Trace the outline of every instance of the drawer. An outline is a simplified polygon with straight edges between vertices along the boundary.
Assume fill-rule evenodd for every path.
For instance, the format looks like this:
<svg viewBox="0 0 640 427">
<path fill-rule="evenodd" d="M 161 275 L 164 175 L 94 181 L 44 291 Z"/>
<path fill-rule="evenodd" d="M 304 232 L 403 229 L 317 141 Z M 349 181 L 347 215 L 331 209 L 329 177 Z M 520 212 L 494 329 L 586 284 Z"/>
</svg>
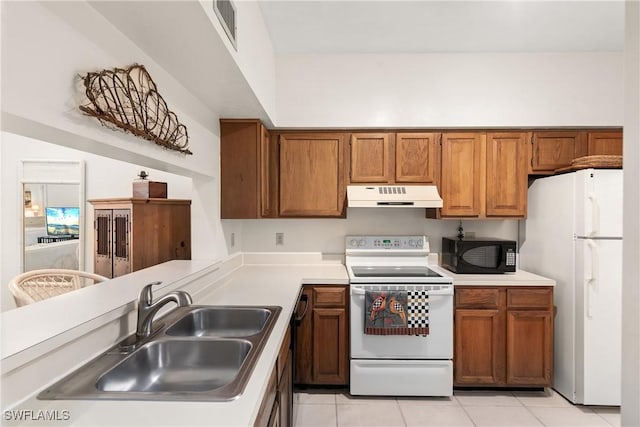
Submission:
<svg viewBox="0 0 640 427">
<path fill-rule="evenodd" d="M 462 288 L 464 289 L 455 288 L 455 304 L 456 308 L 481 308 L 494 309 L 500 307 L 500 289 L 496 288 Z"/>
<path fill-rule="evenodd" d="M 347 291 L 346 287 L 339 287 L 319 286 L 313 288 L 313 307 L 346 307 L 347 295 Z"/>
<path fill-rule="evenodd" d="M 553 306 L 553 297 L 552 288 L 533 288 L 517 289 L 511 288 L 507 290 L 507 304 L 508 308 L 534 308 L 551 309 Z"/>
</svg>

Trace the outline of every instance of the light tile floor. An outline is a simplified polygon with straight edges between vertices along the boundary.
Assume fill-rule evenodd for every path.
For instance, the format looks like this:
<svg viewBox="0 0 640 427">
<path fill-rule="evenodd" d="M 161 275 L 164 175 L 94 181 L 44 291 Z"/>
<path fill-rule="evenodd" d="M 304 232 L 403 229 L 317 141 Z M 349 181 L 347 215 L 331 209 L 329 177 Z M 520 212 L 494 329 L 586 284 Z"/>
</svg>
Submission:
<svg viewBox="0 0 640 427">
<path fill-rule="evenodd" d="M 455 391 L 453 398 L 427 398 L 355 397 L 342 390 L 296 391 L 294 398 L 296 416 L 294 426 L 334 426 L 338 427 L 377 426 L 510 426 L 536 426 L 565 427 L 584 426 L 603 427 L 620 426 L 620 412 L 618 407 L 601 407 L 573 405 L 550 388 L 543 391 Z"/>
</svg>

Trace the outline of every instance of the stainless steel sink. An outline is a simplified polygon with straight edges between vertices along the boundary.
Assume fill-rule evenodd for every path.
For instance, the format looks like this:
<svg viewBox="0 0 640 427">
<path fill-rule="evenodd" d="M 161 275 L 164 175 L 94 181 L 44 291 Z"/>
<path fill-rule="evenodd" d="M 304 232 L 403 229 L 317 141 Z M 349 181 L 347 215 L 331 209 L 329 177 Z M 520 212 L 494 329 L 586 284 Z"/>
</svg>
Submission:
<svg viewBox="0 0 640 427">
<path fill-rule="evenodd" d="M 187 306 L 176 308 L 153 323 L 163 325 L 151 336 L 131 350 L 131 336 L 38 394 L 38 399 L 184 400 L 195 401 L 221 401 L 232 400 L 241 395 L 265 344 L 281 311 L 281 307 L 219 306 Z"/>
<path fill-rule="evenodd" d="M 178 321 L 166 330 L 166 334 L 172 336 L 194 336 L 198 337 L 207 336 L 230 337 L 242 337 L 251 336 L 260 333 L 264 327 L 272 313 L 269 309 L 252 307 L 207 307 L 191 311 Z"/>
<path fill-rule="evenodd" d="M 217 389 L 230 383 L 236 378 L 253 345 L 247 340 L 212 340 L 204 341 L 182 340 L 168 340 L 148 343 L 136 351 L 129 357 L 103 375 L 97 382 L 97 388 L 103 391 L 120 392 L 200 392 Z"/>
</svg>

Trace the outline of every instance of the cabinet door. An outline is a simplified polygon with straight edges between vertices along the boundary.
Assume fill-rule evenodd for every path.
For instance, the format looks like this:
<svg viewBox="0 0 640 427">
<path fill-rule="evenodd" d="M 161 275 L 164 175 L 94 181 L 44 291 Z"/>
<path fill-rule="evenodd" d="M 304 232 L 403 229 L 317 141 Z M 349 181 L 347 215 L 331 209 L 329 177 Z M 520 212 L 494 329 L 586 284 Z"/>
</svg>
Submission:
<svg viewBox="0 0 640 427">
<path fill-rule="evenodd" d="M 131 209 L 113 209 L 112 242 L 113 264 L 113 277 L 118 277 L 129 273 L 133 270 L 131 252 Z"/>
<path fill-rule="evenodd" d="M 436 145 L 436 133 L 396 133 L 395 168 L 395 181 L 398 183 L 435 183 L 436 179 L 436 169 L 437 165 L 436 158 L 437 154 Z"/>
<path fill-rule="evenodd" d="M 300 323 L 296 326 L 294 331 L 295 335 L 294 341 L 295 347 L 294 355 L 295 359 L 293 362 L 295 366 L 294 371 L 294 384 L 312 384 L 313 340 L 313 318 L 312 314 L 313 308 L 313 286 L 305 286 L 302 294 L 306 299 L 306 303 L 305 314 Z M 303 313 L 296 313 L 297 316 Z"/>
<path fill-rule="evenodd" d="M 220 120 L 220 164 L 221 218 L 233 218 L 237 219 L 252 218 L 259 218 L 261 209 L 260 200 L 262 188 L 260 168 L 262 164 L 261 159 L 261 149 L 262 127 L 260 122 L 256 120 Z"/>
<path fill-rule="evenodd" d="M 442 139 L 442 163 L 441 194 L 443 201 L 442 216 L 466 217 L 477 217 L 482 214 L 481 203 L 481 196 L 484 192 L 484 184 L 481 160 L 484 156 L 482 135 L 477 133 L 444 133 Z"/>
<path fill-rule="evenodd" d="M 131 223 L 130 247 L 131 271 L 136 271 L 168 261 L 178 259 L 191 259 L 191 251 L 190 204 L 166 199 L 142 203 L 134 202 Z M 116 252 L 114 261 L 118 261 L 118 252 Z M 118 230 L 116 225 L 116 238 L 118 238 Z"/>
<path fill-rule="evenodd" d="M 612 132 L 596 131 L 588 133 L 588 155 L 622 155 L 623 142 L 622 137 L 622 131 Z"/>
<path fill-rule="evenodd" d="M 272 145 L 270 142 L 270 135 L 268 130 L 262 125 L 260 125 L 261 132 L 260 145 L 260 201 L 261 217 L 275 217 L 275 209 L 274 205 L 275 199 L 272 194 L 275 185 L 272 181 L 272 177 L 274 174 L 272 173 L 274 158 L 272 151 Z"/>
<path fill-rule="evenodd" d="M 94 248 L 94 273 L 101 275 L 108 278 L 113 278 L 113 257 L 111 239 L 112 234 L 111 230 L 113 225 L 112 218 L 113 211 L 110 209 L 97 209 L 93 212 L 95 217 L 94 224 L 95 233 Z"/>
<path fill-rule="evenodd" d="M 293 398 L 292 375 L 292 367 L 291 352 L 289 351 L 287 356 L 287 360 L 284 366 L 284 371 L 280 379 L 278 390 L 279 411 L 280 419 L 279 425 L 283 427 L 289 427 L 293 426 L 293 420 L 292 416 L 293 412 Z"/>
<path fill-rule="evenodd" d="M 507 346 L 506 379 L 508 385 L 547 386 L 552 386 L 553 358 L 553 352 L 552 347 L 553 335 L 552 313 L 548 311 L 522 310 L 509 310 L 507 314 Z"/>
<path fill-rule="evenodd" d="M 486 169 L 486 215 L 498 217 L 525 217 L 527 208 L 528 169 L 527 162 L 527 133 L 487 133 Z"/>
<path fill-rule="evenodd" d="M 454 350 L 454 385 L 484 385 L 505 384 L 505 346 L 504 311 L 499 310 L 471 309 L 456 309 L 454 324 L 455 329 Z"/>
<path fill-rule="evenodd" d="M 277 384 L 278 381 L 275 368 L 270 375 L 266 390 L 257 415 L 254 427 L 260 427 L 277 426 L 280 420 L 279 417 L 279 408 Z"/>
<path fill-rule="evenodd" d="M 532 138 L 532 150 L 531 173 L 553 173 L 555 169 L 571 165 L 573 159 L 576 146 L 580 147 L 580 133 L 572 131 L 545 131 L 541 132 L 534 132 Z"/>
<path fill-rule="evenodd" d="M 343 169 L 343 157 L 344 143 L 342 134 L 331 134 L 311 133 L 309 134 L 283 134 L 280 138 L 279 154 L 280 178 L 280 195 L 279 212 L 280 216 L 321 216 L 336 217 L 342 215 L 346 192 Z"/>
<path fill-rule="evenodd" d="M 348 338 L 346 314 L 345 308 L 313 308 L 313 383 L 318 384 L 344 385 L 348 383 Z"/>
<path fill-rule="evenodd" d="M 354 183 L 391 183 L 391 173 L 390 169 L 392 159 L 390 159 L 391 152 L 390 147 L 389 135 L 384 133 L 359 133 L 351 135 L 351 141 L 350 180 Z"/>
</svg>

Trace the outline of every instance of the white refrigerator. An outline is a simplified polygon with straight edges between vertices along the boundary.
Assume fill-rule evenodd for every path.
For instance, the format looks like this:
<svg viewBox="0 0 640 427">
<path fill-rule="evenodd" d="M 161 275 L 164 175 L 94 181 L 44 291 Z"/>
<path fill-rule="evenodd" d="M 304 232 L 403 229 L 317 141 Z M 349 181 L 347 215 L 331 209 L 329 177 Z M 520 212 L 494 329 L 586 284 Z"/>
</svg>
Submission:
<svg viewBox="0 0 640 427">
<path fill-rule="evenodd" d="M 623 184 L 622 170 L 604 169 L 586 169 L 580 171 L 536 179 L 528 191 L 528 215 L 521 229 L 520 268 L 555 279 L 554 300 L 556 311 L 554 322 L 554 389 L 573 403 L 589 405 L 620 405 L 621 387 L 622 232 Z"/>
</svg>

